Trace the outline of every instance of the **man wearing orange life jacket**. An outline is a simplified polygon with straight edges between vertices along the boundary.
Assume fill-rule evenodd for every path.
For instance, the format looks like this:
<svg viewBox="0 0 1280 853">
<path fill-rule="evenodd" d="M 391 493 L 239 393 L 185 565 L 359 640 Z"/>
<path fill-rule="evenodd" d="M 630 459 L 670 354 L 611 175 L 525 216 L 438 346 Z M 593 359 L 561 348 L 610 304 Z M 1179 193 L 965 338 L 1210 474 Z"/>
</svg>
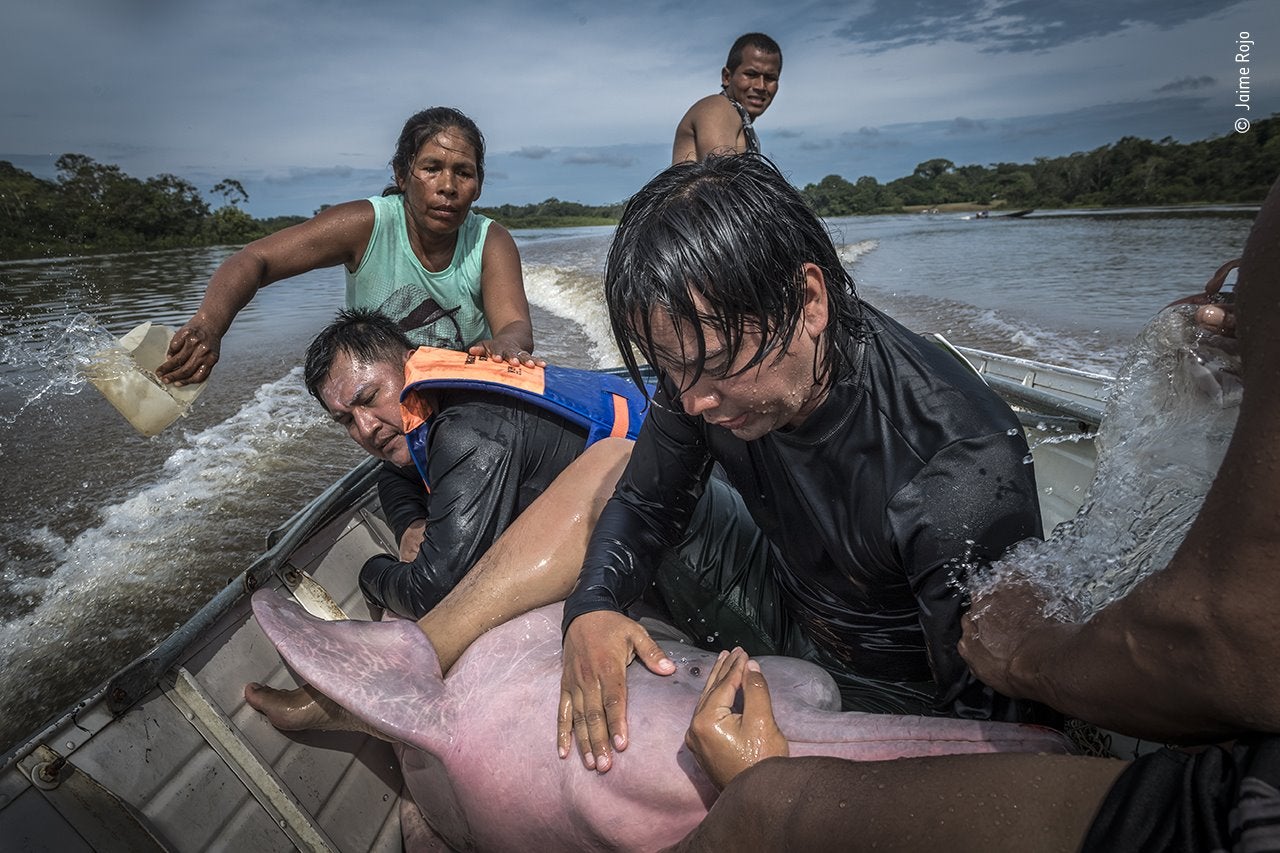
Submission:
<svg viewBox="0 0 1280 853">
<path fill-rule="evenodd" d="M 395 324 L 376 312 L 349 309 L 317 336 L 306 353 L 305 381 L 309 390 L 360 446 L 386 464 L 378 485 L 383 510 L 399 542 L 416 523 L 424 526 L 421 542 L 410 554 L 374 556 L 361 569 L 361 589 L 370 601 L 407 618 L 421 618 L 448 594 L 522 512 L 590 445 L 605 437 L 634 439 L 644 416 L 645 399 L 629 379 L 557 366 L 531 367 L 494 362 L 459 352 L 424 347 L 415 349 Z M 727 620 L 716 624 L 728 638 L 750 643 L 755 605 L 741 597 L 731 602 L 706 602 L 698 568 L 737 560 L 708 560 L 711 551 L 735 548 L 732 532 L 743 508 L 737 494 L 718 481 L 699 500 L 698 521 L 682 546 L 673 550 L 661 592 L 677 599 L 677 616 L 702 618 L 721 610 Z"/>
<path fill-rule="evenodd" d="M 305 380 L 309 390 L 362 448 L 385 462 L 378 489 L 386 516 L 399 542 L 415 526 L 426 526 L 417 549 L 405 548 L 400 556 L 414 555 L 408 563 L 384 556 L 372 559 L 361 574 L 362 589 L 371 601 L 406 617 L 419 618 L 446 594 L 506 528 L 593 440 L 610 435 L 633 437 L 642 417 L 643 400 L 628 381 L 566 369 L 514 366 L 437 348 L 415 348 L 394 324 L 376 311 L 345 311 L 312 342 L 306 357 Z"/>
</svg>

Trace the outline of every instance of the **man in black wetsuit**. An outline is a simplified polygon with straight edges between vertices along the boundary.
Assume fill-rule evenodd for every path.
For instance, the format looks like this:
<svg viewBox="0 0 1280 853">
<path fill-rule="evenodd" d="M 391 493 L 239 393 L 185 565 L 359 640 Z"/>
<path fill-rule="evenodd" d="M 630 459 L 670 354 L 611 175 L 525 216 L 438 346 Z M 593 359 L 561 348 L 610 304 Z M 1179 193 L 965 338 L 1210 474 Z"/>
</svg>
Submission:
<svg viewBox="0 0 1280 853">
<path fill-rule="evenodd" d="M 976 682 L 957 652 L 963 603 L 953 579 L 968 565 L 989 561 L 1023 538 L 1041 535 L 1037 495 L 1026 442 L 1015 415 L 969 368 L 858 299 L 824 227 L 775 167 L 756 155 L 731 155 L 672 166 L 630 199 L 605 266 L 605 291 L 611 319 L 628 367 L 637 370 L 633 345 L 660 373 L 656 398 L 619 485 L 595 527 L 578 584 L 566 602 L 563 692 L 559 712 L 559 749 L 567 756 L 572 731 L 585 764 L 603 772 L 626 742 L 625 667 L 636 656 L 658 675 L 675 668 L 643 629 L 621 613 L 648 585 L 660 550 L 681 536 L 715 462 L 742 497 L 760 532 L 766 572 L 786 616 L 777 649 L 818 662 L 835 677 L 848 709 L 901 713 L 937 713 L 984 719 L 1026 719 L 1034 707 L 1008 700 Z"/>
<path fill-rule="evenodd" d="M 309 390 L 360 447 L 384 462 L 377 487 L 383 511 L 399 543 L 413 524 L 425 522 L 425 530 L 399 556 L 410 558 L 403 562 L 387 557 L 373 557 L 360 572 L 361 589 L 369 600 L 404 617 L 418 619 L 438 603 L 508 526 L 585 449 L 587 431 L 532 403 L 489 391 L 453 389 L 431 393 L 430 406 L 435 410 L 428 470 L 432 477 L 430 493 L 414 463 L 405 435 L 400 400 L 406 381 L 405 364 L 415 348 L 392 321 L 372 311 L 344 311 L 311 342 L 305 360 L 305 382 Z"/>
<path fill-rule="evenodd" d="M 703 159 L 710 153 L 746 152 L 759 153 L 760 146 L 753 124 L 769 107 L 777 91 L 782 65 L 782 51 L 773 39 L 762 33 L 746 33 L 733 43 L 722 71 L 722 92 L 699 99 L 686 113 L 678 124 L 673 145 L 672 163 Z"/>
<path fill-rule="evenodd" d="M 1244 249 L 1233 303 L 1201 305 L 1195 317 L 1207 333 L 1236 336 L 1242 363 L 1243 398 L 1229 446 L 1197 517 L 1168 564 L 1084 622 L 1064 622 L 1045 614 L 1043 597 L 1019 582 L 999 585 L 976 604 L 981 618 L 965 617 L 961 651 L 976 671 L 1012 694 L 1037 698 L 1079 718 L 1155 742 L 1197 744 L 1198 748 L 1163 747 L 1127 763 L 1110 758 L 1024 754 L 945 756 L 865 763 L 826 758 L 782 758 L 763 677 L 738 652 L 717 664 L 734 668 L 727 687 L 742 687 L 743 714 L 722 715 L 712 702 L 695 715 L 689 742 L 704 765 L 709 762 L 731 780 L 702 824 L 671 851 L 734 851 L 818 850 L 855 838 L 862 849 L 974 851 L 980 853 L 1074 850 L 1098 853 L 1121 851 L 1272 851 L 1280 849 L 1280 667 L 1275 666 L 1280 632 L 1280 587 L 1274 582 L 1280 548 L 1280 453 L 1275 452 L 1280 410 L 1280 186 L 1277 181 L 1261 208 Z M 1229 265 L 1208 281 L 1208 296 L 1217 294 Z M 774 735 L 767 750 L 753 747 L 758 733 Z"/>
</svg>

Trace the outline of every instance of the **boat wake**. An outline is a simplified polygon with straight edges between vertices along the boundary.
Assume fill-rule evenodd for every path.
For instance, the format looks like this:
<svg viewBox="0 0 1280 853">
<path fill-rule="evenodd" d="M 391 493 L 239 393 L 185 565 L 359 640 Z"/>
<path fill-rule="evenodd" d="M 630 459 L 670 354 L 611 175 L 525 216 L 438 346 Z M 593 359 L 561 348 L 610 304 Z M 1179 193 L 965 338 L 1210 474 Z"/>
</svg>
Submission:
<svg viewBox="0 0 1280 853">
<path fill-rule="evenodd" d="M 869 239 L 856 242 L 837 245 L 837 254 L 842 264 L 847 267 L 855 265 L 858 260 L 876 249 L 879 244 L 876 240 Z"/>
<path fill-rule="evenodd" d="M 68 541 L 42 526 L 23 537 L 29 547 L 44 549 L 55 568 L 45 576 L 22 577 L 7 569 L 4 581 L 8 602 L 0 634 L 0 743 L 41 721 L 29 715 L 56 710 L 170 632 L 255 556 L 262 540 L 244 541 L 247 522 L 265 531 L 285 520 L 309 491 L 318 492 L 359 459 L 359 452 L 322 414 L 303 387 L 300 367 L 265 385 L 237 413 L 208 429 L 184 436 L 181 446 L 169 456 L 156 480 L 139 488 L 128 498 L 99 510 L 99 523 Z"/>
<path fill-rule="evenodd" d="M 526 293 L 531 303 L 577 325 L 588 341 L 588 352 L 576 354 L 585 361 L 574 363 L 574 359 L 556 360 L 560 363 L 585 368 L 614 367 L 619 361 L 606 306 L 603 300 L 601 273 L 581 269 L 529 264 L 524 269 Z M 539 355 L 555 354 L 558 348 L 544 338 L 555 333 L 555 326 L 539 328 L 539 340 L 536 345 Z"/>
</svg>

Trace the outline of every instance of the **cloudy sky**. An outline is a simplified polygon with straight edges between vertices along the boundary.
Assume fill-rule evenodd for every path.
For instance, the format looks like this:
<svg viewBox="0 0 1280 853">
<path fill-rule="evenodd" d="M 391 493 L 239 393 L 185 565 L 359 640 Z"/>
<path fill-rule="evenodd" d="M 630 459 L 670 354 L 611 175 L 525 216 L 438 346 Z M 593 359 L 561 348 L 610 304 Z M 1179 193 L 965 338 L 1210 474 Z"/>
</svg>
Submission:
<svg viewBox="0 0 1280 853">
<path fill-rule="evenodd" d="M 33 0 L 9 4 L 0 33 L 0 158 L 47 178 L 60 153 L 80 152 L 140 178 L 170 172 L 189 179 L 205 193 L 224 176 L 244 183 L 253 215 L 310 214 L 321 205 L 376 194 L 390 176 L 387 164 L 403 119 L 424 105 L 455 105 L 478 121 L 490 147 L 482 203 L 528 203 L 552 197 L 595 204 L 621 201 L 668 163 L 674 125 L 693 100 L 716 90 L 729 43 L 742 31 L 763 30 L 781 42 L 785 61 L 778 98 L 758 125 L 764 149 L 799 186 L 832 174 L 890 180 L 937 156 L 964 163 L 1019 162 L 1091 149 L 1127 135 L 1188 141 L 1232 133 L 1236 118 L 1261 119 L 1280 109 L 1280 3 L 1275 0 L 886 0 L 696 3 L 638 0 L 612 8 L 595 0 L 506 0 L 448 5 L 432 0 Z M 1250 32 L 1251 111 L 1237 108 L 1239 33 Z"/>
</svg>

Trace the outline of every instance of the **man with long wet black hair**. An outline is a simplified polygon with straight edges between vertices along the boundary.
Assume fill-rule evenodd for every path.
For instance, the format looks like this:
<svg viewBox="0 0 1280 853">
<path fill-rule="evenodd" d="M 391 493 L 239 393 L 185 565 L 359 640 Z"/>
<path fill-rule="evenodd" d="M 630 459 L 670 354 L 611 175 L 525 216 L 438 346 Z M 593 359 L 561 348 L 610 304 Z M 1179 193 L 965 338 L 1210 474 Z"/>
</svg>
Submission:
<svg viewBox="0 0 1280 853">
<path fill-rule="evenodd" d="M 561 756 L 568 756 L 572 733 L 586 765 L 604 772 L 627 741 L 624 668 L 636 656 L 656 674 L 672 674 L 676 668 L 642 628 L 622 613 L 651 580 L 660 550 L 679 538 L 715 463 L 720 464 L 760 529 L 765 577 L 751 580 L 758 587 L 773 583 L 783 614 L 770 652 L 807 657 L 828 669 L 839 685 L 847 708 L 879 712 L 947 714 L 974 718 L 1027 719 L 1034 707 L 1002 698 L 976 681 L 956 652 L 963 602 L 954 580 L 964 566 L 996 559 L 1013 543 L 1040 533 L 1040 518 L 1028 447 L 1014 414 L 969 368 L 859 299 L 824 226 L 772 163 L 752 154 L 674 165 L 654 179 L 628 203 L 608 257 L 604 288 L 614 331 L 629 369 L 638 376 L 637 352 L 659 371 L 658 391 L 625 473 L 593 533 L 580 579 L 565 608 L 565 667 L 558 733 Z"/>
<path fill-rule="evenodd" d="M 949 756 L 863 763 L 823 758 L 792 758 L 774 720 L 763 675 L 740 651 L 720 658 L 686 741 L 723 790 L 705 821 L 671 851 L 752 851 L 850 849 L 912 850 L 999 851 L 1259 851 L 1280 849 L 1280 669 L 1273 668 L 1280 626 L 1280 592 L 1274 580 L 1280 544 L 1280 459 L 1275 440 L 1280 421 L 1280 224 L 1280 180 L 1261 207 L 1241 258 L 1235 303 L 1202 305 L 1195 317 L 1208 333 L 1238 337 L 1243 392 L 1235 431 L 1197 517 L 1168 564 L 1084 622 L 1064 622 L 1045 615 L 1042 598 L 1024 583 L 1004 583 L 978 602 L 981 618 L 967 618 L 961 649 L 976 671 L 1013 694 L 1038 698 L 1070 714 L 1151 741 L 1200 744 L 1201 748 L 1162 747 L 1130 762 L 1081 756 L 1019 755 Z M 744 693 L 740 714 L 707 696 L 717 675 Z M 1210 297 L 1221 288 L 1225 265 L 1206 286 Z"/>
</svg>

